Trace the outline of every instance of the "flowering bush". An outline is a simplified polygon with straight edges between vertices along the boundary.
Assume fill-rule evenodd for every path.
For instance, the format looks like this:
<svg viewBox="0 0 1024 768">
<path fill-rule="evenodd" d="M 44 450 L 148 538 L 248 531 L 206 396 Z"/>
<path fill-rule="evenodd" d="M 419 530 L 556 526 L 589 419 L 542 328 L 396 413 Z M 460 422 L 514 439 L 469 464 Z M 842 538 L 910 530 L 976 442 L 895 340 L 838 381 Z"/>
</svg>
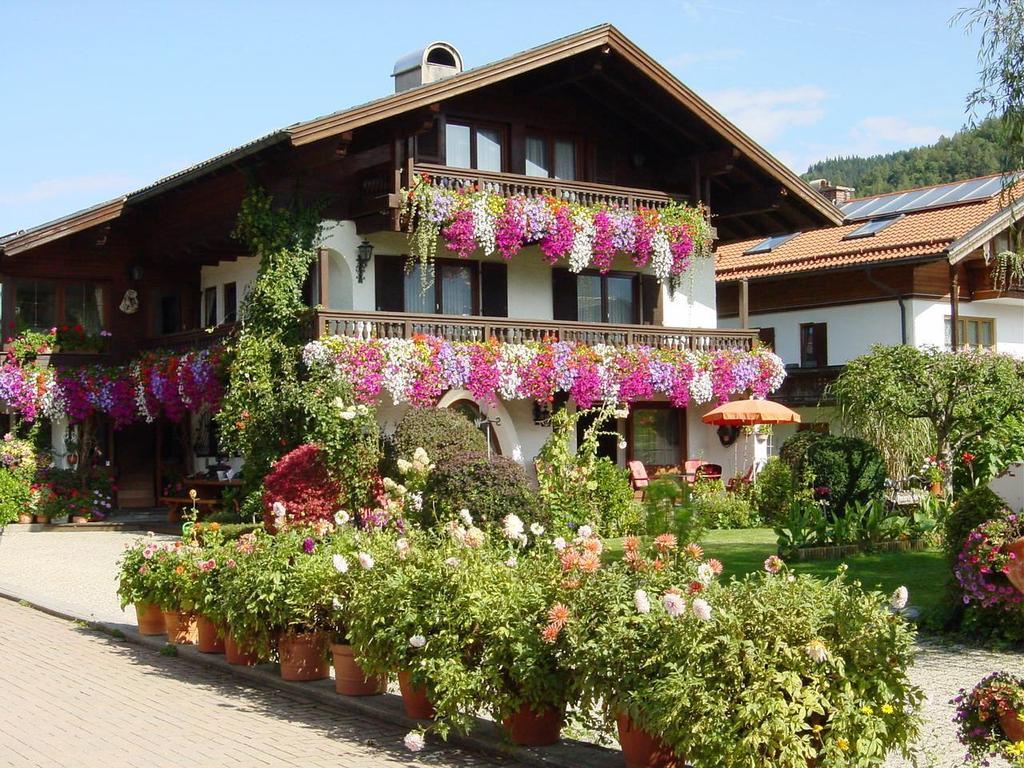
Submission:
<svg viewBox="0 0 1024 768">
<path fill-rule="evenodd" d="M 501 520 L 511 512 L 533 520 L 537 518 L 538 500 L 521 465 L 506 457 L 498 456 L 489 457 L 481 452 L 463 452 L 440 463 L 430 477 L 425 494 L 425 507 L 430 514 L 430 523 L 454 518 L 462 508 L 468 509 L 484 528 Z"/>
<path fill-rule="evenodd" d="M 122 609 L 131 604 L 158 604 L 162 577 L 156 568 L 155 558 L 158 552 L 163 551 L 163 544 L 157 542 L 152 534 L 147 537 L 141 538 L 131 544 L 125 544 L 125 550 L 119 562 L 118 588 L 117 592 Z"/>
<path fill-rule="evenodd" d="M 1024 597 L 1005 577 L 1016 558 L 1014 553 L 1006 550 L 1007 545 L 1024 536 L 1024 525 L 1014 513 L 1002 518 L 988 521 L 980 525 L 968 534 L 958 557 L 954 572 L 961 589 L 964 604 L 976 603 L 984 608 L 999 607 L 1008 610 L 1024 602 Z"/>
<path fill-rule="evenodd" d="M 264 517 L 270 523 L 282 508 L 287 521 L 292 524 L 311 523 L 318 520 L 330 521 L 339 505 L 341 486 L 329 473 L 319 446 L 306 444 L 299 447 L 282 457 L 274 464 L 271 471 L 264 479 L 263 499 L 265 512 Z"/>
<path fill-rule="evenodd" d="M 486 441 L 483 435 L 466 415 L 456 410 L 444 409 L 409 409 L 399 421 L 386 449 L 385 475 L 397 472 L 396 460 L 400 458 L 409 460 L 417 448 L 424 449 L 434 462 L 442 464 L 455 455 L 470 451 L 486 452 Z"/>
<path fill-rule="evenodd" d="M 104 339 L 110 336 L 109 332 L 102 330 L 94 334 L 90 334 L 79 324 L 63 324 L 55 328 L 56 348 L 63 352 L 99 352 L 103 350 L 105 344 Z"/>
<path fill-rule="evenodd" d="M 636 209 L 574 204 L 548 196 L 514 196 L 507 198 L 483 190 L 443 188 L 431 185 L 428 177 L 420 175 L 406 192 L 402 216 L 408 227 L 411 257 L 426 262 L 434 257 L 440 237 L 449 251 L 464 259 L 479 248 L 486 256 L 497 252 L 509 260 L 525 245 L 536 243 L 549 263 L 568 258 L 571 269 L 578 273 L 589 266 L 607 272 L 616 253 L 628 254 L 638 268 L 650 267 L 660 280 L 681 276 L 694 257 L 710 257 L 712 236 L 706 210 L 677 202 L 660 209 Z"/>
<path fill-rule="evenodd" d="M 6 433 L 0 442 L 0 526 L 17 519 L 19 514 L 35 514 L 37 507 L 38 493 L 33 483 L 37 465 L 34 448 L 31 441 L 17 438 L 12 433 Z"/>
<path fill-rule="evenodd" d="M 1005 672 L 996 672 L 985 677 L 971 690 L 961 689 L 951 702 L 956 708 L 954 720 L 958 727 L 958 738 L 968 751 L 965 757 L 965 764 L 972 766 L 987 766 L 989 758 L 1002 757 L 1016 766 L 1024 765 L 1024 747 L 1021 742 L 1014 742 L 1006 733 L 1004 723 L 1024 711 L 1024 679 Z"/>
<path fill-rule="evenodd" d="M 109 470 L 102 467 L 63 469 L 50 467 L 38 471 L 36 486 L 38 493 L 38 513 L 49 518 L 58 518 L 66 515 L 98 520 L 103 519 L 113 510 L 116 488 Z"/>
<path fill-rule="evenodd" d="M 555 341 L 522 343 L 474 342 L 452 342 L 433 337 L 420 336 L 413 339 L 388 338 L 363 340 L 337 336 L 308 343 L 302 355 L 311 366 L 331 366 L 352 385 L 357 400 L 366 403 L 376 402 L 386 391 L 395 404 L 407 402 L 417 406 L 432 406 L 449 389 L 468 389 L 478 401 L 529 399 L 550 403 L 558 392 L 566 393 L 583 409 L 603 401 L 622 403 L 664 395 L 677 407 L 717 400 L 724 403 L 733 395 L 749 392 L 762 398 L 779 387 L 786 373 L 780 357 L 763 347 L 751 351 L 727 350 L 704 353 L 633 346 L 622 348 Z"/>
</svg>

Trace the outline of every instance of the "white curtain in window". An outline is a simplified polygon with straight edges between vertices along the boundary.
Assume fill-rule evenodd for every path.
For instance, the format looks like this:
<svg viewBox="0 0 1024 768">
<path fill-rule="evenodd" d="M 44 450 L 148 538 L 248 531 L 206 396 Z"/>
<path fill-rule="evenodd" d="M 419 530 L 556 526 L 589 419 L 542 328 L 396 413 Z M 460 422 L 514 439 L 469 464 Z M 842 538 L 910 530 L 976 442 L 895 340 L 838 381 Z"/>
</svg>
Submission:
<svg viewBox="0 0 1024 768">
<path fill-rule="evenodd" d="M 575 142 L 566 140 L 557 140 L 554 147 L 555 161 L 555 178 L 565 180 L 575 180 Z"/>
<path fill-rule="evenodd" d="M 445 138 L 446 165 L 454 167 L 471 168 L 470 140 L 471 132 L 470 126 L 448 123 L 446 127 Z"/>
<path fill-rule="evenodd" d="M 428 282 L 424 283 L 422 279 L 423 272 L 421 264 L 416 264 L 410 271 L 405 272 L 404 285 L 405 312 L 424 314 L 431 314 L 436 313 L 434 285 L 431 278 L 432 274 L 428 269 Z"/>
<path fill-rule="evenodd" d="M 473 296 L 472 283 L 472 271 L 468 266 L 444 264 L 440 266 L 441 278 L 442 304 L 442 313 L 448 315 L 467 316 L 473 314 L 472 300 Z"/>
<path fill-rule="evenodd" d="M 502 158 L 501 135 L 499 130 L 488 128 L 478 128 L 476 132 L 477 169 L 487 171 L 502 172 Z"/>
<path fill-rule="evenodd" d="M 631 278 L 609 276 L 607 280 L 608 302 L 608 323 L 627 324 L 634 322 L 633 282 Z"/>
<path fill-rule="evenodd" d="M 526 142 L 526 154 L 525 171 L 526 175 L 542 177 L 549 177 L 549 172 L 546 157 L 546 143 L 544 139 L 540 137 L 527 137 Z"/>
<path fill-rule="evenodd" d="M 577 316 L 579 321 L 583 322 L 598 323 L 603 322 L 602 300 L 601 277 L 596 275 L 582 275 L 577 275 Z"/>
</svg>

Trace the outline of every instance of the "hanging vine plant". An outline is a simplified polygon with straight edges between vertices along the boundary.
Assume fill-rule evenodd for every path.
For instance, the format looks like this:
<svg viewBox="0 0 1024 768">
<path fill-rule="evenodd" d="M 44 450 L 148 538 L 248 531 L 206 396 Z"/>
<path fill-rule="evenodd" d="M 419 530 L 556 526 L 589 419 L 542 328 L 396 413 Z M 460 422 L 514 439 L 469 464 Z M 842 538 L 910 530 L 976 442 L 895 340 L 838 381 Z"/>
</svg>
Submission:
<svg viewBox="0 0 1024 768">
<path fill-rule="evenodd" d="M 991 277 L 994 289 L 998 291 L 1007 291 L 1013 287 L 1024 288 L 1024 252 L 1008 250 L 1004 250 L 993 257 L 991 265 Z"/>
<path fill-rule="evenodd" d="M 649 268 L 659 280 L 675 280 L 687 270 L 693 258 L 710 258 L 713 236 L 705 207 L 676 203 L 657 209 L 575 204 L 549 196 L 517 195 L 506 197 L 476 187 L 451 189 L 434 186 L 428 174 L 417 175 L 410 189 L 403 190 L 402 220 L 408 228 L 411 259 L 424 263 L 432 261 L 441 242 L 447 250 L 464 259 L 477 250 L 488 256 L 497 253 L 509 261 L 525 246 L 537 244 L 549 264 L 566 258 L 573 273 L 588 268 L 608 271 L 616 254 L 627 254 L 638 268 Z"/>
</svg>

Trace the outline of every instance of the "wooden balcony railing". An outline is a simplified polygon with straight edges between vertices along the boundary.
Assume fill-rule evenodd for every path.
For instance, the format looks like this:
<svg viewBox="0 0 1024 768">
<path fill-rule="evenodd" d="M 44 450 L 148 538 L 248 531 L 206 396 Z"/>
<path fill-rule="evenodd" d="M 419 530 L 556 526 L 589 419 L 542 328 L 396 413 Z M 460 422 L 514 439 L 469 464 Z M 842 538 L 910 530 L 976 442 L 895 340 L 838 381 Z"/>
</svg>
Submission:
<svg viewBox="0 0 1024 768">
<path fill-rule="evenodd" d="M 455 168 L 442 165 L 409 162 L 404 172 L 396 171 L 393 193 L 389 197 L 389 205 L 394 209 L 400 208 L 403 201 L 397 190 L 403 186 L 408 187 L 415 175 L 426 175 L 431 185 L 452 190 L 475 188 L 506 197 L 518 195 L 529 196 L 551 196 L 570 202 L 591 205 L 604 205 L 630 208 L 662 208 L 673 202 L 688 200 L 687 196 L 652 190 L 577 181 L 568 181 L 510 173 L 501 173 Z"/>
<path fill-rule="evenodd" d="M 789 407 L 825 405 L 833 405 L 835 401 L 827 396 L 827 388 L 838 376 L 844 366 L 832 366 L 817 368 L 802 368 L 794 366 L 787 366 L 785 379 L 779 390 L 771 398 Z"/>
<path fill-rule="evenodd" d="M 144 340 L 139 346 L 143 349 L 157 349 L 175 352 L 186 352 L 192 350 L 205 349 L 223 341 L 234 333 L 237 324 L 232 322 L 219 325 L 211 329 L 193 329 L 165 335 L 150 337 Z"/>
<path fill-rule="evenodd" d="M 752 330 L 675 328 L 656 326 L 599 324 L 559 321 L 538 321 L 483 317 L 464 317 L 402 313 L 349 312 L 326 310 L 316 313 L 314 320 L 313 337 L 318 338 L 335 335 L 365 340 L 376 338 L 398 338 L 407 339 L 419 334 L 438 337 L 451 341 L 483 341 L 494 338 L 503 343 L 517 343 L 553 339 L 578 342 L 590 345 L 605 344 L 613 346 L 641 345 L 661 349 L 700 351 L 713 351 L 725 349 L 751 350 L 758 334 Z"/>
</svg>

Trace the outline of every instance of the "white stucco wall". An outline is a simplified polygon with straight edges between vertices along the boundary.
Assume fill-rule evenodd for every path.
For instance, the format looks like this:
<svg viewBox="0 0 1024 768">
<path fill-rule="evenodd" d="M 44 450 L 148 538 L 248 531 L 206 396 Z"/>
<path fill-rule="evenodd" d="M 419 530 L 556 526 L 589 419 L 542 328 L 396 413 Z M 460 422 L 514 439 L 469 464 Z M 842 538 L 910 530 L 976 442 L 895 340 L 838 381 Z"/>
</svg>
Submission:
<svg viewBox="0 0 1024 768">
<path fill-rule="evenodd" d="M 236 293 L 237 309 L 240 311 L 251 284 L 257 275 L 259 263 L 257 257 L 244 257 L 234 261 L 225 261 L 213 266 L 204 266 L 201 271 L 201 292 L 211 286 L 217 286 L 217 323 L 223 322 L 225 318 L 224 284 L 234 282 L 236 286 Z"/>
<path fill-rule="evenodd" d="M 995 322 L 996 351 L 1024 358 L 1024 300 L 1004 298 L 1000 299 L 977 301 L 960 301 L 959 312 L 962 317 L 992 318 Z M 913 320 L 913 335 L 911 341 L 917 346 L 931 345 L 944 347 L 948 341 L 945 328 L 945 319 L 951 315 L 949 301 L 921 299 L 913 299 L 908 302 L 912 308 Z"/>
<path fill-rule="evenodd" d="M 672 327 L 707 328 L 718 328 L 713 259 L 696 259 L 690 268 L 681 278 L 676 292 L 672 296 L 666 285 L 662 285 L 662 294 L 660 305 L 663 309 L 662 314 L 662 325 Z"/>
<path fill-rule="evenodd" d="M 901 344 L 899 306 L 896 301 L 754 314 L 750 316 L 750 326 L 760 328 L 774 327 L 776 351 L 787 365 L 800 363 L 800 325 L 806 323 L 827 323 L 827 353 L 829 365 L 842 365 L 854 357 L 867 353 L 873 344 Z M 739 328 L 739 318 L 722 318 L 718 324 L 724 328 Z"/>
</svg>

